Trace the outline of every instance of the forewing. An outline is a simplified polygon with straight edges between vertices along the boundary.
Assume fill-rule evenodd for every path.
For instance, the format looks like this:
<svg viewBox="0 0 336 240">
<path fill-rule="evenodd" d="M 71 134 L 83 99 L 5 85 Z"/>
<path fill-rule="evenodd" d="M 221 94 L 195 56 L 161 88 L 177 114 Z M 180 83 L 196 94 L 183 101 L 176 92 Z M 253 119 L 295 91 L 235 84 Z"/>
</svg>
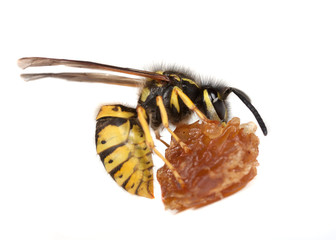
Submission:
<svg viewBox="0 0 336 240">
<path fill-rule="evenodd" d="M 34 57 L 25 57 L 27 58 L 22 58 L 18 60 L 18 66 L 24 69 L 31 67 L 53 66 L 62 65 L 72 67 L 92 69 L 109 71 L 127 74 L 148 78 L 155 80 L 162 81 L 169 81 L 168 77 L 158 73 L 141 70 L 133 69 L 129 68 L 125 68 L 109 65 L 98 63 L 86 61 L 73 60 L 61 59 L 50 58 Z"/>
<path fill-rule="evenodd" d="M 72 72 L 68 72 L 66 73 L 35 73 L 21 74 L 21 76 L 25 81 L 29 81 L 36 80 L 43 78 L 58 78 L 67 80 L 72 81 L 84 82 L 99 83 L 104 83 L 117 85 L 134 87 L 138 87 L 142 86 L 145 82 L 145 79 L 134 78 L 130 77 L 119 76 L 110 74 L 98 73 L 82 73 Z"/>
</svg>

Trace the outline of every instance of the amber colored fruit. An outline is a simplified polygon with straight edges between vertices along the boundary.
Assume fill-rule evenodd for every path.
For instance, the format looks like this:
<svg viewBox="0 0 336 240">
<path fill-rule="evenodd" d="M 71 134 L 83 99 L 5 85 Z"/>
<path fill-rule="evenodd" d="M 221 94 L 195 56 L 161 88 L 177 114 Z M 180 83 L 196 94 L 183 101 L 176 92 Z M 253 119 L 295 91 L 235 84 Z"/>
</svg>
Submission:
<svg viewBox="0 0 336 240">
<path fill-rule="evenodd" d="M 188 125 L 186 124 L 178 126 L 174 132 L 192 150 L 186 153 L 173 138 L 165 154 L 169 162 L 175 167 L 185 183 L 183 189 L 176 180 L 170 169 L 165 165 L 157 171 L 157 177 L 161 186 L 162 194 L 162 198 L 166 208 L 177 211 L 181 211 L 190 208 L 197 208 L 215 202 L 240 190 L 251 180 L 256 176 L 257 172 L 256 168 L 257 162 L 259 138 L 254 134 L 256 127 L 255 123 L 240 124 L 239 118 L 234 118 L 225 126 L 218 122 L 207 123 L 203 122 L 197 122 Z"/>
</svg>

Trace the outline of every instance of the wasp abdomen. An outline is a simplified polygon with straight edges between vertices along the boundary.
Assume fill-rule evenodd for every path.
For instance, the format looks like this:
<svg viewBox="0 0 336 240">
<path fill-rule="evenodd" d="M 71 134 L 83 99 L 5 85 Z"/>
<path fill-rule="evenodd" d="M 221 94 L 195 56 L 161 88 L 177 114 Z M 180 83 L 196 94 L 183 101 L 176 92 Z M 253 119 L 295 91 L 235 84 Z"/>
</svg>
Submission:
<svg viewBox="0 0 336 240">
<path fill-rule="evenodd" d="M 103 106 L 97 116 L 96 135 L 96 149 L 104 165 L 106 170 L 117 183 L 120 186 L 130 193 L 150 198 L 153 198 L 153 164 L 151 155 L 151 151 L 147 146 L 145 139 L 144 133 L 137 119 L 137 114 L 135 109 L 126 107 L 121 105 L 109 105 L 107 106 Z"/>
</svg>

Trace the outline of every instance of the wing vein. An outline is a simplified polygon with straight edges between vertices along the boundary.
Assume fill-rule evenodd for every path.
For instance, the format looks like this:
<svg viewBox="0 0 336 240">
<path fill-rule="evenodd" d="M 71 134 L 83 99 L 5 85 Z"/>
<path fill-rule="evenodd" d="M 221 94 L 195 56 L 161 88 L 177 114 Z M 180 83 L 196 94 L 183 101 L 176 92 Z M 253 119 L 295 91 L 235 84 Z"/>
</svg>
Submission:
<svg viewBox="0 0 336 240">
<path fill-rule="evenodd" d="M 58 78 L 70 81 L 85 82 L 99 83 L 103 83 L 119 85 L 124 86 L 139 87 L 143 85 L 147 80 L 143 78 L 134 78 L 115 75 L 110 74 L 98 73 L 84 73 L 70 72 L 65 73 L 33 73 L 21 74 L 21 76 L 25 81 L 29 81 L 36 80 L 43 78 Z"/>
</svg>

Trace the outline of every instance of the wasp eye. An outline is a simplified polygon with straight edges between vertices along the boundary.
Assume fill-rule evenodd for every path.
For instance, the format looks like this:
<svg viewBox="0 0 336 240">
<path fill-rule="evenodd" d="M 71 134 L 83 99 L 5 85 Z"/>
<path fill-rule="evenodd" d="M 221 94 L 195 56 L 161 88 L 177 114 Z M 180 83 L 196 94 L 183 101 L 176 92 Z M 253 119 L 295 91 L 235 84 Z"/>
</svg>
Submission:
<svg viewBox="0 0 336 240">
<path fill-rule="evenodd" d="M 209 100 L 211 102 L 214 109 L 219 119 L 226 122 L 227 120 L 227 109 L 224 100 L 221 99 L 219 94 L 216 90 L 212 89 L 207 89 Z M 209 106 L 207 108 L 208 112 L 209 110 Z"/>
</svg>

